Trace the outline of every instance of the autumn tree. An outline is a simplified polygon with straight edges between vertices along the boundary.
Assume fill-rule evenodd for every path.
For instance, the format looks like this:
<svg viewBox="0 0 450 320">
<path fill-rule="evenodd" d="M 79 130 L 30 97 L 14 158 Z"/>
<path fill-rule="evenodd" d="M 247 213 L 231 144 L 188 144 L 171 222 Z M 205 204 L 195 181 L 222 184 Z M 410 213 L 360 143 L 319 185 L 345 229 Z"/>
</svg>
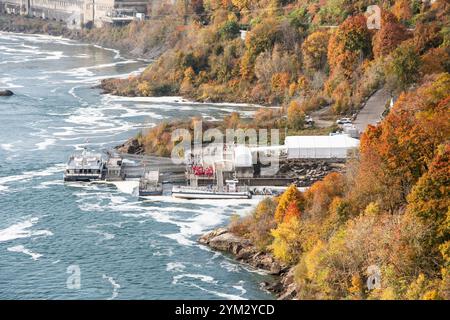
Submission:
<svg viewBox="0 0 450 320">
<path fill-rule="evenodd" d="M 450 144 L 440 146 L 440 147 L 428 170 L 417 182 L 408 198 L 408 206 L 407 210 L 413 214 L 417 215 L 427 223 L 432 225 L 435 232 L 432 242 L 440 244 L 450 240 L 450 184 Z M 448 99 L 448 109 L 450 106 L 450 99 Z"/>
<path fill-rule="evenodd" d="M 305 114 L 303 109 L 298 101 L 294 100 L 289 104 L 289 106 L 287 112 L 288 123 L 289 123 L 290 128 L 294 129 L 295 130 L 299 130 L 303 128 L 305 121 Z"/>
<path fill-rule="evenodd" d="M 276 223 L 274 219 L 274 214 L 277 206 L 275 202 L 272 198 L 267 197 L 260 202 L 257 206 L 253 212 L 252 217 L 253 218 L 248 228 L 249 230 L 249 235 L 252 241 L 259 249 L 264 250 L 272 243 L 273 239 L 271 232 L 272 229 L 276 228 Z"/>
<path fill-rule="evenodd" d="M 273 229 L 271 233 L 273 237 L 273 242 L 270 247 L 275 257 L 283 262 L 291 264 L 297 262 L 300 256 L 302 249 L 302 245 L 300 236 L 301 230 L 301 222 L 297 217 L 293 217 L 285 222 L 281 222 L 276 229 Z"/>
<path fill-rule="evenodd" d="M 421 62 L 420 57 L 415 47 L 411 42 L 405 42 L 394 50 L 387 65 L 386 72 L 391 87 L 395 88 L 393 89 L 405 90 L 413 83 L 418 79 L 419 75 L 419 70 Z"/>
<path fill-rule="evenodd" d="M 284 216 L 283 222 L 288 222 L 292 219 L 294 218 L 299 219 L 301 218 L 301 213 L 298 204 L 294 201 L 288 205 L 286 212 Z"/>
<path fill-rule="evenodd" d="M 329 174 L 321 181 L 316 182 L 304 193 L 305 203 L 305 212 L 309 217 L 316 218 L 321 218 L 325 216 L 328 212 L 329 207 L 335 197 L 342 196 L 345 190 L 345 178 L 343 175 L 334 172 Z"/>
<path fill-rule="evenodd" d="M 430 49 L 439 47 L 444 41 L 443 33 L 441 32 L 441 28 L 437 22 L 433 21 L 433 22 L 422 23 L 418 23 L 415 28 L 414 33 L 413 42 L 416 49 L 421 55 Z"/>
<path fill-rule="evenodd" d="M 434 74 L 446 72 L 450 72 L 450 47 L 444 47 L 442 48 L 435 48 L 431 49 L 425 54 L 421 57 L 421 61 L 422 61 L 420 70 L 422 74 Z"/>
<path fill-rule="evenodd" d="M 392 8 L 392 13 L 396 16 L 399 21 L 405 22 L 411 19 L 413 14 L 410 0 L 396 0 L 394 5 Z"/>
<path fill-rule="evenodd" d="M 283 222 L 285 216 L 289 206 L 291 203 L 295 203 L 298 206 L 299 210 L 302 210 L 304 203 L 304 199 L 302 194 L 293 183 L 283 193 L 280 197 L 278 203 L 275 213 L 275 219 L 277 223 Z"/>
<path fill-rule="evenodd" d="M 382 24 L 381 28 L 376 34 L 374 38 L 373 45 L 373 51 L 375 58 L 387 55 L 395 49 L 398 45 L 409 37 L 406 28 L 401 24 L 394 22 L 387 22 Z"/>
<path fill-rule="evenodd" d="M 450 89 L 450 75 L 445 73 L 434 77 L 428 82 L 415 91 L 401 95 L 396 103 L 380 126 L 370 128 L 361 136 L 359 177 L 353 189 L 357 189 L 363 207 L 368 204 L 363 201 L 377 202 L 386 209 L 392 212 L 404 204 L 407 196 L 414 185 L 427 170 L 437 151 L 438 146 L 444 143 L 450 134 L 450 124 L 448 93 Z"/>
<path fill-rule="evenodd" d="M 255 26 L 252 30 L 247 36 L 246 41 L 246 51 L 242 59 L 241 66 L 241 74 L 244 79 L 252 79 L 254 76 L 254 64 L 256 59 L 259 54 L 265 51 L 271 51 L 274 45 L 279 34 L 279 22 L 273 18 L 268 18 L 263 21 Z"/>
<path fill-rule="evenodd" d="M 331 37 L 328 47 L 328 59 L 330 66 L 332 72 L 336 70 L 342 71 L 345 76 L 350 77 L 358 64 L 358 60 L 362 59 L 370 54 L 371 50 L 371 36 L 367 27 L 366 18 L 361 15 L 358 16 L 350 17 L 345 20 Z"/>
<path fill-rule="evenodd" d="M 329 38 L 329 33 L 325 31 L 316 31 L 309 35 L 305 40 L 302 45 L 302 49 L 303 59 L 305 69 L 312 73 L 315 71 L 324 69 L 327 63 L 327 50 Z"/>
</svg>

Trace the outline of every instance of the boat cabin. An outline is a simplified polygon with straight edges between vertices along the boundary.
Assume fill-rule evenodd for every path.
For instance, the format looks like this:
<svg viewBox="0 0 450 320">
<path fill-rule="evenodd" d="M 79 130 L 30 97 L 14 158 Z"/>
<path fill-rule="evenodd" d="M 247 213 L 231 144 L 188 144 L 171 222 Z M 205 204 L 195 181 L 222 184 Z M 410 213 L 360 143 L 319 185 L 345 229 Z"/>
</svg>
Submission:
<svg viewBox="0 0 450 320">
<path fill-rule="evenodd" d="M 102 179 L 105 164 L 101 154 L 95 154 L 84 150 L 82 154 L 75 154 L 70 157 L 65 169 L 64 176 L 64 181 L 87 181 L 98 180 Z"/>
</svg>

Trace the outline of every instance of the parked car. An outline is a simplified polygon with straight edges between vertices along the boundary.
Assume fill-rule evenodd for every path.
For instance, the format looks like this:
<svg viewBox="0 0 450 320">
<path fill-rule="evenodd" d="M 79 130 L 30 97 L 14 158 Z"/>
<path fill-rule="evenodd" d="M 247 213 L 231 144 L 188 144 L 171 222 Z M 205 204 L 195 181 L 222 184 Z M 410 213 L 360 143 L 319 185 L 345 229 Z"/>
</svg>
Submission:
<svg viewBox="0 0 450 320">
<path fill-rule="evenodd" d="M 351 118 L 341 118 L 337 120 L 336 123 L 339 124 L 351 124 L 352 122 Z"/>
</svg>

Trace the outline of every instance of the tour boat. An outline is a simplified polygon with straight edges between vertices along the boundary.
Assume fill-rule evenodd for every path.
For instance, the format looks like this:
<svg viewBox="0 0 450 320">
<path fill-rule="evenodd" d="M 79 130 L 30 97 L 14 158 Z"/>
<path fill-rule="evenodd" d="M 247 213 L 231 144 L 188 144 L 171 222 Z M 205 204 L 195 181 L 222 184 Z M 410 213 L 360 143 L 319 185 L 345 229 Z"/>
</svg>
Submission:
<svg viewBox="0 0 450 320">
<path fill-rule="evenodd" d="M 140 179 L 139 186 L 139 197 L 163 195 L 163 188 L 162 184 L 159 180 L 159 171 L 148 171 L 150 172 L 145 172 L 143 177 Z"/>
<path fill-rule="evenodd" d="M 99 180 L 103 178 L 105 166 L 105 162 L 101 154 L 97 154 L 89 152 L 85 148 L 82 153 L 74 154 L 70 157 L 67 163 L 66 168 L 64 172 L 64 181 L 82 181 L 87 182 Z"/>
<path fill-rule="evenodd" d="M 246 187 L 237 187 L 238 180 L 226 180 L 226 185 L 221 191 L 217 186 L 205 187 L 179 186 L 173 186 L 172 191 L 172 196 L 176 198 L 189 199 L 251 199 L 252 195 L 247 189 Z"/>
</svg>

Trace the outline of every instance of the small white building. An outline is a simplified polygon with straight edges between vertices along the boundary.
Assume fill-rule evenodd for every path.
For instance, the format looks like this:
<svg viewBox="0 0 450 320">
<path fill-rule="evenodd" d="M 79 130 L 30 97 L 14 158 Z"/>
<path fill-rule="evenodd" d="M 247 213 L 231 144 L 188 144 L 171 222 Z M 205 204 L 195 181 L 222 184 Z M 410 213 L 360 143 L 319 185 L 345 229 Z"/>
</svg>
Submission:
<svg viewBox="0 0 450 320">
<path fill-rule="evenodd" d="M 359 147 L 359 140 L 352 138 L 345 134 L 339 134 L 341 135 L 325 136 L 288 136 L 285 140 L 285 146 L 287 149 L 287 159 L 346 159 L 351 151 Z"/>
<path fill-rule="evenodd" d="M 233 160 L 235 171 L 238 177 L 253 177 L 254 172 L 253 165 L 253 156 L 250 148 L 244 145 L 238 145 L 234 147 L 233 154 Z"/>
</svg>

